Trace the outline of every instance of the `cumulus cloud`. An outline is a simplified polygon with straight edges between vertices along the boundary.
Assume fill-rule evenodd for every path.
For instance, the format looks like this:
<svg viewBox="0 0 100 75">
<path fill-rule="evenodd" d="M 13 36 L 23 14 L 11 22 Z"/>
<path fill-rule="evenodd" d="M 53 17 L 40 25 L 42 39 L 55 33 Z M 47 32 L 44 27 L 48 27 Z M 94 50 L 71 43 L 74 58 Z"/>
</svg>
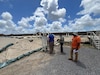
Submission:
<svg viewBox="0 0 100 75">
<path fill-rule="evenodd" d="M 53 20 L 58 20 L 59 18 L 63 18 L 65 16 L 66 12 L 67 11 L 63 8 L 55 11 L 50 12 L 48 15 L 49 18 Z"/>
<path fill-rule="evenodd" d="M 66 22 L 66 19 L 62 18 L 59 18 L 59 21 L 62 23 Z"/>
<path fill-rule="evenodd" d="M 12 20 L 13 17 L 12 16 L 9 12 L 3 12 L 1 15 L 2 20 L 1 18 L 0 23 L 0 29 L 2 33 L 7 34 L 15 33 L 16 32 L 15 27 L 16 29 L 16 25 Z"/>
<path fill-rule="evenodd" d="M 76 18 L 73 22 L 75 23 L 71 23 L 70 26 L 72 26 L 73 29 L 78 31 L 82 31 L 83 29 L 83 31 L 87 30 L 85 31 L 94 30 L 98 30 L 100 26 L 99 27 L 100 22 L 100 18 L 93 18 L 91 14 L 93 14 L 93 16 L 96 16 L 100 14 L 100 7 L 99 9 L 100 5 L 100 0 L 82 0 L 82 3 L 81 1 L 80 7 L 83 7 L 83 10 L 77 13 L 79 15 L 84 15 L 79 18 Z"/>
<path fill-rule="evenodd" d="M 100 1 L 98 0 L 82 0 L 81 4 L 79 5 L 84 8 L 83 10 L 78 13 L 78 14 L 83 15 L 79 18 L 74 18 L 76 19 L 69 21 L 71 20 L 67 21 L 68 23 L 67 25 L 66 23 L 66 19 L 64 18 L 66 14 L 66 9 L 64 8 L 59 8 L 58 1 L 59 0 L 41 0 L 41 4 L 40 2 L 41 7 L 37 7 L 36 11 L 34 12 L 32 16 L 28 17 L 22 17 L 20 21 L 17 22 L 17 26 L 13 21 L 13 16 L 8 12 L 4 12 L 1 14 L 0 25 L 0 33 L 10 34 L 14 33 L 12 34 L 22 34 L 27 33 L 44 32 L 68 32 L 73 31 L 73 32 L 77 31 L 94 30 L 98 30 L 100 27 L 100 18 L 94 18 L 91 16 L 89 15 L 93 14 L 96 15 L 100 14 Z M 0 1 L 4 1 L 2 0 L 0 0 Z M 70 18 L 70 16 L 67 17 Z M 50 24 L 49 22 L 50 19 Z M 64 24 L 66 25 L 63 25 Z"/>
<path fill-rule="evenodd" d="M 62 23 L 58 21 L 53 21 L 55 22 L 52 22 L 51 26 L 49 23 L 50 32 L 63 32 Z"/>
<path fill-rule="evenodd" d="M 44 17 L 45 16 L 44 11 L 45 10 L 41 7 L 38 7 L 34 13 L 34 16 L 39 17 Z"/>
<path fill-rule="evenodd" d="M 71 32 L 72 30 L 72 28 L 70 26 L 66 25 L 64 25 L 63 30 L 63 32 Z"/>
<path fill-rule="evenodd" d="M 44 17 L 36 17 L 34 25 L 36 27 L 41 27 L 46 25 L 47 21 L 48 20 Z"/>
<path fill-rule="evenodd" d="M 40 5 L 43 7 L 38 7 L 34 13 L 35 18 L 34 22 L 34 26 L 36 31 L 38 32 L 42 31 L 40 32 L 50 32 L 51 30 L 54 31 L 59 31 L 57 30 L 62 29 L 62 24 L 60 24 L 66 21 L 66 19 L 64 19 L 66 13 L 66 9 L 64 8 L 58 9 L 59 5 L 58 7 L 58 0 L 41 0 Z M 48 19 L 52 21 L 52 24 L 50 24 L 48 23 Z"/>
<path fill-rule="evenodd" d="M 1 15 L 2 19 L 0 21 L 0 29 L 2 33 L 10 34 L 14 33 L 13 34 L 15 33 L 17 34 L 24 33 L 43 32 L 50 32 L 51 30 L 54 31 L 61 31 L 59 30 L 63 31 L 62 27 L 62 23 L 66 22 L 66 19 L 64 19 L 66 13 L 66 9 L 64 8 L 59 8 L 58 1 L 59 0 L 41 0 L 40 4 L 41 6 L 42 7 L 37 7 L 36 11 L 34 12 L 32 16 L 28 17 L 22 17 L 20 21 L 18 21 L 16 25 L 13 21 L 13 16 L 8 12 L 3 12 Z M 48 23 L 48 19 L 52 21 L 52 23 L 50 24 Z M 5 0 L 0 0 L 0 2 L 5 2 Z M 14 6 L 10 4 L 11 8 L 12 7 Z M 9 2 L 9 0 L 6 0 L 6 2 Z"/>
<path fill-rule="evenodd" d="M 69 23 L 69 27 L 73 28 L 72 29 L 72 31 L 82 31 L 89 30 L 87 31 L 91 30 L 94 30 L 98 27 L 100 27 L 99 25 L 100 23 L 100 18 L 93 19 L 89 14 L 87 14 L 85 15 L 80 18 L 78 18 L 70 22 Z"/>
<path fill-rule="evenodd" d="M 5 12 L 1 14 L 2 19 L 7 20 L 12 20 L 12 16 L 9 12 Z"/>
<path fill-rule="evenodd" d="M 18 25 L 23 27 L 24 28 L 28 28 L 32 26 L 29 22 L 34 20 L 34 16 L 32 16 L 30 17 L 25 18 L 23 17 L 19 22 L 18 20 Z"/>
<path fill-rule="evenodd" d="M 53 20 L 58 20 L 59 18 L 63 18 L 64 17 L 66 13 L 66 9 L 64 8 L 58 9 L 59 5 L 58 7 L 58 0 L 42 0 L 40 5 L 45 9 L 43 10 L 46 10 L 48 17 L 48 19 Z"/>
<path fill-rule="evenodd" d="M 41 0 L 41 3 L 40 4 L 45 10 L 54 11 L 58 8 L 58 0 Z"/>
<path fill-rule="evenodd" d="M 99 15 L 100 13 L 100 0 L 82 0 L 81 4 L 79 5 L 84 8 L 83 10 L 78 13 L 79 14 L 92 14 L 93 13 L 95 15 Z"/>
<path fill-rule="evenodd" d="M 44 32 L 59 31 L 63 31 L 62 27 L 62 23 L 66 22 L 66 19 L 64 19 L 66 13 L 66 9 L 64 8 L 59 9 L 58 6 L 59 8 L 58 4 L 58 0 L 41 0 L 40 4 L 41 6 L 40 8 L 39 6 L 33 14 L 35 16 L 34 23 L 34 29 L 38 32 Z M 48 23 L 48 19 L 52 21 L 52 24 L 50 24 Z"/>
<path fill-rule="evenodd" d="M 17 24 L 19 25 L 16 27 L 16 32 L 20 34 L 24 34 L 35 33 L 37 31 L 33 29 L 35 29 L 33 24 L 34 20 L 35 22 L 36 16 L 32 15 L 34 16 L 26 17 L 27 18 L 23 17 L 22 18 L 20 21 L 19 20 Z M 31 24 L 31 22 L 32 22 L 32 23 Z"/>
<path fill-rule="evenodd" d="M 0 20 L 0 28 L 4 28 L 6 24 L 6 21 L 2 20 Z"/>
</svg>

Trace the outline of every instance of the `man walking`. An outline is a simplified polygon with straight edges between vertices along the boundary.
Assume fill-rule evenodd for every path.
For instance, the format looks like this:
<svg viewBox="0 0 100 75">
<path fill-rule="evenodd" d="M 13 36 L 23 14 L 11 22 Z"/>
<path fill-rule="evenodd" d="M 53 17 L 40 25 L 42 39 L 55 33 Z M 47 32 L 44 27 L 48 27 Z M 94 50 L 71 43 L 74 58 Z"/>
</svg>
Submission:
<svg viewBox="0 0 100 75">
<path fill-rule="evenodd" d="M 74 33 L 72 34 L 73 36 L 71 45 L 70 56 L 69 60 L 73 60 L 73 51 L 75 54 L 75 60 L 73 61 L 77 62 L 78 58 L 78 51 L 80 47 L 81 40 L 80 35 L 79 37 L 77 33 Z"/>
</svg>

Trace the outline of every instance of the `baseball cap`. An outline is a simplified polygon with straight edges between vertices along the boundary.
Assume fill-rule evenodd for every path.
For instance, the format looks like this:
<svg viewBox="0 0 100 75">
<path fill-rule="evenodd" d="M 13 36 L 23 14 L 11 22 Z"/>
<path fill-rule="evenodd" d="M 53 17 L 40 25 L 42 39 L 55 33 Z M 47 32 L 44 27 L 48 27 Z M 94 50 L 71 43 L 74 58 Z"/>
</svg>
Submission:
<svg viewBox="0 0 100 75">
<path fill-rule="evenodd" d="M 78 33 L 74 32 L 73 32 L 72 35 L 76 35 L 77 37 Z"/>
</svg>

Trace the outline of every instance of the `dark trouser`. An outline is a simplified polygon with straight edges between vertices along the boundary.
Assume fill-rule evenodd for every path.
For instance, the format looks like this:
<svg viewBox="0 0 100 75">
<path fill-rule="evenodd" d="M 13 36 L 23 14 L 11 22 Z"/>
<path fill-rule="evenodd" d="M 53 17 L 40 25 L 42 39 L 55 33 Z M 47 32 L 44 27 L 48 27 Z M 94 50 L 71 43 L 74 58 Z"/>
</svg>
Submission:
<svg viewBox="0 0 100 75">
<path fill-rule="evenodd" d="M 54 42 L 49 42 L 49 44 L 50 54 L 52 54 L 54 50 Z"/>
<path fill-rule="evenodd" d="M 61 54 L 62 52 L 63 54 L 63 43 L 60 43 Z"/>
</svg>

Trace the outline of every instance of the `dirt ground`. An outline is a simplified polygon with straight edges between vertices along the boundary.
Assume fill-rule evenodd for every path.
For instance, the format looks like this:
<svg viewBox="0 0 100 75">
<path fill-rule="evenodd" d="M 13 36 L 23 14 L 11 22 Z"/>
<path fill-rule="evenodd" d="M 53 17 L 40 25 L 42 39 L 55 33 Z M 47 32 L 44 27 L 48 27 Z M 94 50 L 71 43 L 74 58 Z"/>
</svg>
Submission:
<svg viewBox="0 0 100 75">
<path fill-rule="evenodd" d="M 20 60 L 9 65 L 8 66 L 1 69 L 0 70 L 0 75 L 36 75 L 32 72 L 34 71 L 38 71 L 38 69 L 43 68 L 47 65 L 49 65 L 49 61 L 50 61 L 55 58 L 51 55 L 47 53 L 40 51 L 41 52 L 37 52 Z M 1 53 L 0 54 L 0 62 L 3 62 L 16 57 L 22 54 L 38 48 L 42 47 L 42 42 L 40 38 L 36 38 L 30 37 L 32 38 L 27 37 L 29 38 L 20 39 L 16 38 L 18 39 L 15 38 L 0 38 L 2 42 L 4 41 L 4 44 L 0 43 L 1 44 L 2 44 L 1 48 L 2 47 L 7 44 L 12 42 L 13 44 L 14 42 L 14 45 L 8 48 L 5 52 Z M 71 41 L 71 38 L 72 36 L 67 37 L 65 36 L 64 35 L 65 41 L 69 41 L 67 42 Z M 55 49 L 55 53 L 59 55 L 60 53 L 59 54 L 59 49 Z M 86 38 L 82 37 L 82 41 L 86 41 L 89 40 L 85 37 L 87 36 L 84 37 Z M 59 36 L 55 36 L 55 42 L 56 44 L 56 40 L 59 39 Z M 61 46 L 57 46 L 55 45 L 56 47 L 54 48 L 58 48 Z M 28 41 L 30 40 L 34 40 L 32 42 Z M 70 46 L 66 46 L 69 48 L 70 48 Z M 67 45 L 69 45 L 68 43 Z M 6 39 L 6 42 L 5 40 Z"/>
</svg>

